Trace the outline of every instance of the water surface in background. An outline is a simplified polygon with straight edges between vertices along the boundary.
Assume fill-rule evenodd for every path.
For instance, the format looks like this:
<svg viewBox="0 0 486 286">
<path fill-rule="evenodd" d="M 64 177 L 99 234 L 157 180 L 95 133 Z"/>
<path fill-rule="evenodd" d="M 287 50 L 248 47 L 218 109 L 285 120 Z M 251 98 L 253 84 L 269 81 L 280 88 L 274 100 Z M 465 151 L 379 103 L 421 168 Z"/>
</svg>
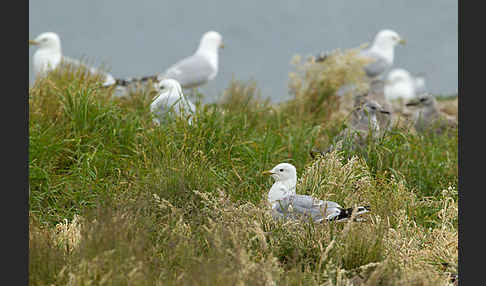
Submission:
<svg viewBox="0 0 486 286">
<path fill-rule="evenodd" d="M 51 31 L 60 34 L 64 55 L 76 58 L 86 58 L 97 64 L 103 63 L 108 66 L 115 77 L 141 76 L 159 73 L 180 59 L 193 53 L 196 49 L 202 34 L 209 30 L 216 30 L 223 35 L 225 47 L 220 54 L 219 76 L 199 90 L 211 97 L 217 97 L 228 85 L 232 77 L 239 80 L 255 79 L 264 97 L 270 97 L 276 102 L 290 98 L 288 91 L 288 73 L 294 70 L 289 61 L 296 54 L 306 56 L 327 50 L 351 48 L 372 40 L 378 30 L 385 28 L 394 29 L 407 40 L 407 45 L 396 47 L 394 67 L 404 68 L 413 73 L 425 73 L 427 89 L 431 92 L 449 94 L 458 92 L 458 1 L 446 0 L 420 1 L 411 0 L 319 1 L 276 0 L 272 1 L 251 0 L 241 1 L 196 0 L 162 1 L 128 1 L 106 0 L 99 1 L 44 0 L 29 2 L 29 39 L 33 38 L 42 32 Z M 35 48 L 31 47 L 29 51 L 29 82 L 33 81 L 32 63 L 31 59 Z"/>
</svg>

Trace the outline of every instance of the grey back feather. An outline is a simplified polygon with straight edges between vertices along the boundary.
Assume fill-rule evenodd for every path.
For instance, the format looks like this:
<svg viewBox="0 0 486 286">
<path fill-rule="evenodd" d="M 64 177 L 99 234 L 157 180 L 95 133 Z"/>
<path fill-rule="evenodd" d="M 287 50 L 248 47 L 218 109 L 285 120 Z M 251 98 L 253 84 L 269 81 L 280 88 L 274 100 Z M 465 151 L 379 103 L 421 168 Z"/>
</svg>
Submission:
<svg viewBox="0 0 486 286">
<path fill-rule="evenodd" d="M 159 81 L 163 78 L 171 78 L 176 80 L 180 83 L 183 88 L 189 88 L 197 86 L 206 83 L 210 78 L 216 71 L 211 65 L 206 58 L 196 54 L 184 59 L 170 67 L 165 74 L 159 77 Z"/>
</svg>

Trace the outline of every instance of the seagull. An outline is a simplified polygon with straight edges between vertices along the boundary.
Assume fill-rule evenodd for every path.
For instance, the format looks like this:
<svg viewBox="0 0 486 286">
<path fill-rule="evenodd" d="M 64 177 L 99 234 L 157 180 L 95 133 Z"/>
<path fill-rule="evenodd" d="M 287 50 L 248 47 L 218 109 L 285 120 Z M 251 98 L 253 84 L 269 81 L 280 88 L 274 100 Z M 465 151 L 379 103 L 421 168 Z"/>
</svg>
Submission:
<svg viewBox="0 0 486 286">
<path fill-rule="evenodd" d="M 414 106 L 419 108 L 414 114 L 413 118 L 415 130 L 420 133 L 424 133 L 428 131 L 431 131 L 437 134 L 440 134 L 450 129 L 457 128 L 458 124 L 456 118 L 441 112 L 437 107 L 437 103 L 435 98 L 431 94 L 425 93 L 420 96 L 416 99 L 409 101 L 405 106 L 410 107 Z"/>
<path fill-rule="evenodd" d="M 394 59 L 394 49 L 397 44 L 401 44 L 403 45 L 407 42 L 396 32 L 389 29 L 384 29 L 377 33 L 371 46 L 367 49 L 360 51 L 357 57 L 369 60 L 370 62 L 364 66 L 364 70 L 367 76 L 372 79 L 378 77 L 383 74 L 392 66 Z M 316 62 L 323 62 L 327 56 L 317 56 Z"/>
<path fill-rule="evenodd" d="M 150 110 L 153 115 L 153 121 L 156 125 L 160 125 L 162 118 L 173 112 L 178 115 L 189 116 L 191 117 L 188 120 L 189 124 L 192 124 L 192 116 L 196 113 L 196 108 L 194 104 L 183 95 L 181 86 L 176 79 L 164 79 L 163 80 L 155 84 L 156 88 L 158 89 L 159 93 L 154 99 L 150 106 Z"/>
<path fill-rule="evenodd" d="M 146 76 L 141 78 L 119 79 L 116 80 L 116 84 L 126 86 L 138 82 L 143 83 L 149 81 L 157 82 L 162 80 L 165 78 L 169 78 L 177 80 L 183 88 L 194 88 L 205 84 L 209 81 L 214 79 L 218 73 L 218 52 L 220 48 L 224 48 L 223 39 L 220 33 L 214 31 L 210 31 L 203 34 L 198 48 L 194 54 L 179 61 L 170 67 L 162 74 L 150 76 Z"/>
<path fill-rule="evenodd" d="M 398 68 L 390 71 L 385 82 L 384 91 L 385 98 L 388 100 L 395 100 L 400 98 L 406 100 L 410 100 L 416 98 L 416 96 L 425 92 L 425 80 L 423 77 L 419 77 L 415 78 L 405 69 Z"/>
<path fill-rule="evenodd" d="M 275 181 L 268 193 L 268 200 L 271 205 L 272 211 L 274 218 L 310 219 L 314 222 L 319 223 L 325 221 L 341 221 L 349 219 L 352 216 L 353 208 L 343 208 L 336 202 L 320 200 L 308 195 L 304 195 L 296 194 L 296 186 L 297 178 L 296 169 L 292 164 L 286 163 L 280 163 L 272 169 L 261 173 L 264 175 L 270 175 Z M 360 215 L 370 211 L 370 206 L 360 206 L 355 211 L 356 215 Z"/>
<path fill-rule="evenodd" d="M 40 77 L 55 69 L 60 65 L 66 67 L 70 65 L 74 67 L 83 67 L 89 70 L 90 73 L 103 75 L 104 79 L 103 85 L 111 85 L 115 83 L 114 77 L 110 74 L 93 67 L 89 67 L 83 64 L 78 60 L 66 57 L 62 55 L 60 38 L 56 33 L 50 32 L 40 33 L 34 40 L 29 40 L 29 45 L 34 45 L 38 47 L 33 56 L 33 66 L 34 74 L 36 78 Z"/>
<path fill-rule="evenodd" d="M 353 110 L 351 114 L 350 126 L 341 131 L 335 138 L 336 138 L 333 144 L 325 151 L 321 151 L 314 148 L 310 151 L 310 155 L 314 158 L 316 153 L 322 155 L 335 150 L 343 150 L 343 144 L 350 144 L 352 151 L 357 147 L 361 147 L 366 146 L 370 132 L 373 139 L 375 139 L 381 135 L 377 117 L 379 113 L 390 115 L 389 111 L 382 108 L 380 104 L 373 100 L 364 99 L 364 103 Z"/>
<path fill-rule="evenodd" d="M 384 110 L 390 111 L 390 113 L 377 113 L 377 117 L 378 123 L 380 130 L 385 130 L 391 128 L 393 124 L 392 123 L 393 120 L 391 112 L 393 109 L 391 104 L 385 97 L 384 93 L 384 89 L 385 81 L 380 79 L 374 79 L 370 82 L 370 86 L 368 91 L 364 93 L 355 95 L 354 98 L 354 108 L 358 108 L 363 105 L 366 101 L 372 100 L 376 101 Z"/>
</svg>

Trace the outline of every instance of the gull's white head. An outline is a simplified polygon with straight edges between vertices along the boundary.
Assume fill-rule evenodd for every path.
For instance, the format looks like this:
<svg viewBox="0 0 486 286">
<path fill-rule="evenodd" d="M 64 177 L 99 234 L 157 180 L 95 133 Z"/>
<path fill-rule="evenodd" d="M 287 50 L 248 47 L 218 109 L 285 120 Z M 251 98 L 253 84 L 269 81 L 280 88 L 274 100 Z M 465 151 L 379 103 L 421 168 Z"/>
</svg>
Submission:
<svg viewBox="0 0 486 286">
<path fill-rule="evenodd" d="M 287 163 L 281 163 L 277 165 L 272 169 L 267 171 L 265 171 L 261 174 L 268 175 L 272 176 L 271 177 L 275 179 L 276 182 L 290 182 L 294 185 L 296 184 L 297 178 L 296 168 L 291 164 Z"/>
<path fill-rule="evenodd" d="M 379 47 L 384 49 L 391 48 L 395 47 L 398 44 L 405 44 L 405 40 L 401 38 L 401 36 L 396 32 L 392 30 L 386 29 L 379 31 L 375 37 L 373 44 L 373 46 Z"/>
<path fill-rule="evenodd" d="M 35 45 L 39 47 L 39 49 L 49 49 L 59 51 L 61 50 L 61 44 L 59 36 L 55 33 L 51 32 L 46 32 L 39 35 L 33 40 L 29 40 L 29 45 Z"/>
<path fill-rule="evenodd" d="M 385 82 L 384 92 L 387 100 L 392 100 L 400 98 L 406 99 L 410 99 L 415 98 L 415 81 L 409 72 L 403 69 L 394 69 L 389 73 Z"/>
<path fill-rule="evenodd" d="M 160 95 L 165 94 L 169 94 L 174 95 L 183 96 L 182 92 L 182 88 L 178 81 L 174 79 L 166 78 L 155 84 L 155 86 L 160 92 L 158 96 L 156 97 L 160 97 Z"/>
<path fill-rule="evenodd" d="M 381 55 L 387 59 L 391 63 L 393 63 L 394 55 L 394 47 L 398 44 L 405 44 L 405 40 L 402 39 L 395 31 L 386 29 L 378 32 L 370 49 L 371 50 Z"/>
<path fill-rule="evenodd" d="M 159 92 L 154 98 L 150 106 L 152 112 L 157 113 L 158 109 L 160 109 L 162 105 L 168 103 L 168 99 L 170 98 L 176 101 L 183 97 L 182 89 L 181 86 L 177 80 L 167 78 L 155 83 L 154 86 Z"/>
<path fill-rule="evenodd" d="M 217 53 L 219 49 L 224 47 L 222 35 L 217 32 L 213 31 L 209 31 L 209 32 L 204 33 L 202 37 L 199 45 L 198 52 L 208 52 Z"/>
</svg>

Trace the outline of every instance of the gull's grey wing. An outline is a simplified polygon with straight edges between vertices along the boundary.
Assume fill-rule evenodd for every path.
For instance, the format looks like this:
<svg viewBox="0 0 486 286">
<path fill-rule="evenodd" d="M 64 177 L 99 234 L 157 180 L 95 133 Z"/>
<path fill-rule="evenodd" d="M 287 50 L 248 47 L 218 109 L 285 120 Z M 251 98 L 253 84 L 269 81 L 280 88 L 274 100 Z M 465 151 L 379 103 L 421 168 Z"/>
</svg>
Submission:
<svg viewBox="0 0 486 286">
<path fill-rule="evenodd" d="M 83 67 L 93 74 L 97 74 L 104 75 L 105 77 L 104 85 L 108 85 L 115 84 L 116 82 L 115 78 L 110 74 L 106 72 L 96 68 L 88 66 L 80 61 L 79 60 L 63 56 L 61 64 L 68 64 L 74 67 Z"/>
<path fill-rule="evenodd" d="M 324 220 L 334 220 L 339 221 L 347 219 L 352 216 L 353 208 L 344 209 L 337 203 L 330 201 L 325 201 L 306 195 L 292 195 L 280 200 L 278 205 L 273 210 L 273 217 L 279 219 L 284 219 L 288 218 L 293 219 L 311 219 L 315 222 L 320 222 Z M 357 208 L 356 215 L 360 215 L 370 211 L 370 206 L 361 206 Z"/>
<path fill-rule="evenodd" d="M 315 222 L 319 222 L 328 217 L 338 215 L 340 207 L 337 203 L 329 201 L 325 201 L 317 199 L 311 196 L 305 195 L 295 195 L 288 198 L 289 202 L 288 204 L 292 206 L 292 211 L 290 211 L 291 217 L 296 218 L 298 217 L 303 218 L 311 218 Z M 323 214 L 325 217 L 324 219 Z"/>
<path fill-rule="evenodd" d="M 204 57 L 198 55 L 194 55 L 189 57 L 182 60 L 169 68 L 163 76 L 159 77 L 159 80 L 164 77 L 171 78 L 176 80 L 180 83 L 182 87 L 188 88 L 203 84 L 213 77 L 216 71 L 211 65 Z"/>
<path fill-rule="evenodd" d="M 372 62 L 364 66 L 364 69 L 367 76 L 373 78 L 378 76 L 385 72 L 387 69 L 391 67 L 391 63 L 389 62 L 383 57 L 377 53 L 370 50 L 364 50 L 359 53 L 360 58 L 361 57 L 369 58 L 373 60 Z"/>
<path fill-rule="evenodd" d="M 327 216 L 336 212 L 340 206 L 340 205 L 334 202 L 330 201 L 325 201 L 306 195 L 295 195 L 292 201 L 292 206 L 294 210 L 309 213 L 314 218 L 312 219 L 318 218 L 322 219 L 322 215 L 323 213 Z"/>
</svg>

